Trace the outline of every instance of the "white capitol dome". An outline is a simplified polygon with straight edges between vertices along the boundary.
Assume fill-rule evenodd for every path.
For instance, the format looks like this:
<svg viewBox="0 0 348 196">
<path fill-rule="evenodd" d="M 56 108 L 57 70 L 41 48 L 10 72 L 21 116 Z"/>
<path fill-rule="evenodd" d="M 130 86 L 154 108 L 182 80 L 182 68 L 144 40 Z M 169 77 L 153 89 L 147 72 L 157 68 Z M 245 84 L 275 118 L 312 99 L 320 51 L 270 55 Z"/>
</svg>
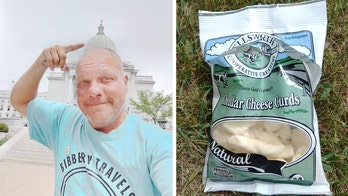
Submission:
<svg viewBox="0 0 348 196">
<path fill-rule="evenodd" d="M 117 53 L 115 45 L 111 38 L 105 35 L 104 30 L 104 26 L 103 28 L 102 22 L 101 22 L 98 28 L 98 33 L 93 37 L 89 40 L 85 47 L 85 51 L 86 50 L 93 48 L 105 48 L 113 51 L 116 53 Z"/>
</svg>

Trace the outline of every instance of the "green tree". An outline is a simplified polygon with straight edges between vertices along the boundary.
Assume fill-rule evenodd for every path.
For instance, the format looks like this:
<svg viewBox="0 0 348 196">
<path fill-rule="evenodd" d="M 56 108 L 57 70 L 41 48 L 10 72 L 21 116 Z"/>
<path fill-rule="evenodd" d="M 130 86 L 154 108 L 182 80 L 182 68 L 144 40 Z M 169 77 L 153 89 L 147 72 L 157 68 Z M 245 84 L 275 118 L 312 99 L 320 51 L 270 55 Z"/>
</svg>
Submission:
<svg viewBox="0 0 348 196">
<path fill-rule="evenodd" d="M 7 125 L 8 124 L 2 123 L 0 121 L 0 132 L 6 132 L 7 133 L 9 129 Z"/>
<path fill-rule="evenodd" d="M 172 117 L 172 95 L 173 94 L 165 95 L 163 91 L 157 92 L 152 91 L 148 90 L 141 90 L 137 92 L 137 99 L 130 99 L 130 102 L 138 112 L 143 113 L 147 115 L 152 119 L 154 123 L 158 123 L 158 120 L 164 120 L 164 119 Z"/>
</svg>

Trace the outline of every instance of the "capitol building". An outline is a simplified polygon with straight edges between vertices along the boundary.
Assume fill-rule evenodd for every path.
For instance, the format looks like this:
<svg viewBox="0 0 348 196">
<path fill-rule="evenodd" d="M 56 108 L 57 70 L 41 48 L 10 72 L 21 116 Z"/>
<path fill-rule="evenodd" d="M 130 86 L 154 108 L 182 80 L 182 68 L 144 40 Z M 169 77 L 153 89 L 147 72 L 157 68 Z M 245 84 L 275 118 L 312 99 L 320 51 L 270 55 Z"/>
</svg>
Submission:
<svg viewBox="0 0 348 196">
<path fill-rule="evenodd" d="M 66 71 L 62 71 L 58 69 L 50 72 L 48 76 L 48 91 L 45 93 L 39 93 L 38 96 L 50 100 L 72 104 L 77 106 L 76 87 L 76 69 L 77 59 L 74 59 L 67 63 L 70 68 Z M 130 103 L 130 98 L 137 101 L 137 92 L 141 90 L 147 90 L 152 91 L 155 83 L 152 76 L 137 75 L 138 71 L 134 65 L 127 61 L 122 62 L 125 73 L 128 75 L 128 89 L 126 99 L 125 109 L 130 112 L 137 114 L 137 112 Z M 15 124 L 11 122 L 22 119 L 22 115 L 13 108 L 10 103 L 10 91 L 0 91 L 0 122 L 4 122 L 8 124 Z M 88 41 L 84 49 L 95 48 L 99 47 L 108 49 L 116 52 L 116 48 L 111 38 L 105 35 L 102 23 L 100 23 L 97 34 Z M 167 123 L 164 128 L 171 129 L 171 123 Z M 138 115 L 145 120 L 150 120 L 139 113 Z M 21 124 L 23 124 L 23 120 L 21 120 Z"/>
</svg>

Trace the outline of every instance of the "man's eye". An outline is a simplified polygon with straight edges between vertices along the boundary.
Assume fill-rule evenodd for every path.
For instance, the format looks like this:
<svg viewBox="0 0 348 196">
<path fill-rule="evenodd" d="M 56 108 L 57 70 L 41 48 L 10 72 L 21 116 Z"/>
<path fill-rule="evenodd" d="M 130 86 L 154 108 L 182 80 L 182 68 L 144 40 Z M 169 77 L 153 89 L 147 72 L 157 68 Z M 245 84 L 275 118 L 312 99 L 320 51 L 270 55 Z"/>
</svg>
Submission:
<svg viewBox="0 0 348 196">
<path fill-rule="evenodd" d="M 110 77 L 103 77 L 102 80 L 105 81 L 109 81 L 113 79 Z"/>
<path fill-rule="evenodd" d="M 88 83 L 88 81 L 86 80 L 85 80 L 78 82 L 79 87 L 80 86 L 83 85 L 87 85 Z"/>
</svg>

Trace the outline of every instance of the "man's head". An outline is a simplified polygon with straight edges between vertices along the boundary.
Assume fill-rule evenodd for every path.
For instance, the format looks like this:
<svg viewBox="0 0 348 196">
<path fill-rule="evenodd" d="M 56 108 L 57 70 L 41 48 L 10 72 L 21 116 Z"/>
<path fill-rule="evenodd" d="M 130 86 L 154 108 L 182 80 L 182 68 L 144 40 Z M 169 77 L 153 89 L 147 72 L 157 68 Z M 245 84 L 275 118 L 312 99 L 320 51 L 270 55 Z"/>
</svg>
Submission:
<svg viewBox="0 0 348 196">
<path fill-rule="evenodd" d="M 120 125 L 126 117 L 127 113 L 124 109 L 125 99 L 127 90 L 128 76 L 124 74 L 123 68 L 121 60 L 117 54 L 109 50 L 101 48 L 93 48 L 86 51 L 82 56 L 77 64 L 76 74 L 77 76 L 77 100 L 80 110 L 88 117 L 90 125 L 96 130 L 107 133 Z"/>
</svg>

